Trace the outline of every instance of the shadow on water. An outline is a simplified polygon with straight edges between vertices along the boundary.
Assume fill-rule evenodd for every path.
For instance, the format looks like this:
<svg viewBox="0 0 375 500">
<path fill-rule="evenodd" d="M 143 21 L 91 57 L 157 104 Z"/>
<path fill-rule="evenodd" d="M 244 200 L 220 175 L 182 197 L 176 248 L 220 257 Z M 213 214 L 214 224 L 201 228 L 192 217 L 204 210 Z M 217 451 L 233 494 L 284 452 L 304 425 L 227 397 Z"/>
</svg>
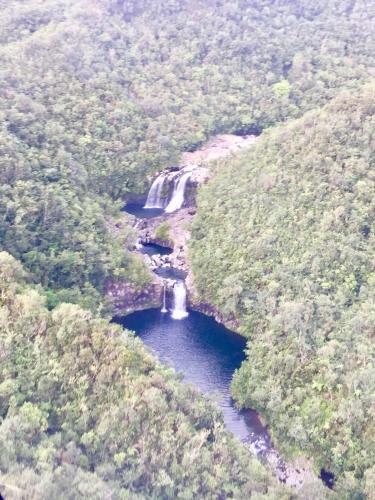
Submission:
<svg viewBox="0 0 375 500">
<path fill-rule="evenodd" d="M 189 316 L 182 320 L 173 320 L 169 314 L 162 314 L 159 310 L 152 309 L 138 312 L 123 318 L 115 318 L 116 322 L 133 331 L 156 353 L 161 361 L 172 366 L 184 375 L 184 380 L 198 387 L 202 392 L 216 400 L 222 410 L 227 428 L 241 440 L 248 442 L 257 454 L 261 455 L 272 447 L 270 439 L 256 412 L 251 410 L 239 411 L 235 408 L 230 392 L 230 385 L 234 371 L 238 368 L 245 357 L 244 351 L 246 343 L 244 338 L 228 330 L 211 318 L 194 311 L 189 311 Z"/>
<path fill-rule="evenodd" d="M 334 474 L 330 472 L 325 470 L 326 469 L 321 469 L 320 473 L 320 477 L 323 482 L 329 489 L 333 489 L 335 484 L 335 479 L 336 479 Z"/>
<path fill-rule="evenodd" d="M 141 247 L 138 250 L 140 253 L 150 255 L 148 256 L 157 255 L 168 255 L 172 253 L 173 249 L 168 247 L 164 247 L 156 244 L 147 244 L 143 243 Z"/>
<path fill-rule="evenodd" d="M 136 201 L 129 202 L 121 209 L 126 212 L 139 218 L 151 218 L 159 216 L 164 213 L 164 209 L 144 209 L 145 200 L 138 200 Z"/>
</svg>

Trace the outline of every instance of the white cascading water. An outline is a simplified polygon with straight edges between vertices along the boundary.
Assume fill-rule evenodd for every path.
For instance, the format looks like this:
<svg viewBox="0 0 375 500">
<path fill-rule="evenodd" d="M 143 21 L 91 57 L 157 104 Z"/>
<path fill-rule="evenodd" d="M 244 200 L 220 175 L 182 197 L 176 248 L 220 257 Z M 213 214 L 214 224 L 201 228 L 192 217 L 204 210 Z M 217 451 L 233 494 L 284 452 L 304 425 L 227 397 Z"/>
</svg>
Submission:
<svg viewBox="0 0 375 500">
<path fill-rule="evenodd" d="M 188 316 L 188 313 L 186 309 L 186 290 L 185 285 L 183 281 L 177 281 L 174 285 L 173 289 L 174 299 L 173 309 L 171 312 L 171 316 L 173 319 L 180 320 Z"/>
<path fill-rule="evenodd" d="M 153 209 L 164 208 L 163 189 L 166 178 L 166 174 L 162 173 L 155 179 L 150 188 L 147 198 L 146 203 L 144 206 L 145 209 Z"/>
<path fill-rule="evenodd" d="M 162 313 L 166 313 L 168 312 L 166 306 L 166 284 L 164 281 L 163 294 L 163 305 L 161 311 Z"/>
<path fill-rule="evenodd" d="M 180 177 L 177 181 L 175 180 L 174 188 L 171 200 L 169 202 L 165 210 L 166 213 L 171 213 L 181 208 L 183 205 L 185 198 L 185 191 L 186 185 L 191 175 L 191 172 L 187 172 Z"/>
<path fill-rule="evenodd" d="M 143 245 L 140 238 L 138 238 L 136 242 L 135 247 L 137 250 L 141 250 L 143 247 Z"/>
</svg>

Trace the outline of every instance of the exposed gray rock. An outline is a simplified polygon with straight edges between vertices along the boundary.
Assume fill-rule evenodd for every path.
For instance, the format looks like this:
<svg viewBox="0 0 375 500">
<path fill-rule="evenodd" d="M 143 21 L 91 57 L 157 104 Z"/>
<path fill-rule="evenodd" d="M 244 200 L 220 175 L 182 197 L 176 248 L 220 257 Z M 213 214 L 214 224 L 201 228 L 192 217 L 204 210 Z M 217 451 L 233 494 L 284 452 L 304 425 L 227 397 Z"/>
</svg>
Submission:
<svg viewBox="0 0 375 500">
<path fill-rule="evenodd" d="M 161 307 L 162 301 L 162 285 L 158 280 L 147 285 L 141 289 L 139 289 L 130 284 L 121 282 L 108 282 L 106 288 L 106 297 L 110 304 L 111 308 L 116 316 L 128 314 L 135 311 L 151 308 L 156 308 Z"/>
</svg>

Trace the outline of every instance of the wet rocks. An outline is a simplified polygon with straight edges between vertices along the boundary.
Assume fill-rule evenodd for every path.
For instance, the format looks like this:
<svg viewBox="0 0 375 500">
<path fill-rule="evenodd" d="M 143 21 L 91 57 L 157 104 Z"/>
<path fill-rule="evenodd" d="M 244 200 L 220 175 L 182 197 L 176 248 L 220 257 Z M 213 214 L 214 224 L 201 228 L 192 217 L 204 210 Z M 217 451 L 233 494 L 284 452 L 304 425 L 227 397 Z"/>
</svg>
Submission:
<svg viewBox="0 0 375 500">
<path fill-rule="evenodd" d="M 108 301 L 115 316 L 127 314 L 136 311 L 151 308 L 156 308 L 161 307 L 162 301 L 162 294 L 163 290 L 162 285 L 158 280 L 153 280 L 155 281 L 141 288 L 138 288 L 133 285 L 128 283 L 111 281 L 106 284 L 106 296 Z"/>
</svg>

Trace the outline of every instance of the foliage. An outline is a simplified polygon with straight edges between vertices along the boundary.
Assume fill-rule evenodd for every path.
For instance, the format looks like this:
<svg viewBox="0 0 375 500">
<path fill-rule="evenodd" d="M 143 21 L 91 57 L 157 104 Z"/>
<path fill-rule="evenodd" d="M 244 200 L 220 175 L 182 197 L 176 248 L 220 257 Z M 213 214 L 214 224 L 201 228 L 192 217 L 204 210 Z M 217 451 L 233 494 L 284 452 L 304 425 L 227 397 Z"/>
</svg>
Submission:
<svg viewBox="0 0 375 500">
<path fill-rule="evenodd" d="M 170 230 L 170 224 L 166 221 L 160 224 L 155 230 L 155 238 L 168 242 L 171 241 Z"/>
<path fill-rule="evenodd" d="M 286 489 L 277 485 L 266 470 L 225 430 L 221 415 L 213 404 L 205 399 L 189 386 L 181 384 L 173 370 L 161 367 L 132 334 L 104 320 L 92 318 L 91 313 L 71 304 L 61 304 L 51 312 L 45 308 L 43 296 L 22 284 L 22 267 L 8 254 L 3 251 L 0 255 L 0 350 L 1 354 L 0 377 L 0 489 L 6 498 L 53 499 L 72 498 L 224 498 L 291 498 Z"/>
<path fill-rule="evenodd" d="M 0 41 L 0 119 L 0 179 L 2 184 L 0 202 L 0 246 L 20 259 L 34 278 L 50 289 L 51 304 L 70 294 L 70 300 L 94 307 L 99 301 L 105 281 L 121 273 L 129 279 L 130 257 L 114 241 L 104 222 L 113 211 L 113 201 L 122 199 L 130 192 L 143 192 L 146 188 L 146 179 L 154 172 L 176 161 L 181 151 L 193 149 L 213 133 L 236 131 L 240 133 L 256 132 L 327 101 L 342 87 L 355 88 L 366 78 L 374 65 L 373 13 L 365 2 L 353 0 L 308 2 L 301 0 L 291 2 L 268 0 L 201 1 L 171 0 L 165 2 L 125 0 L 93 0 L 74 2 L 70 0 L 1 0 Z"/>
<path fill-rule="evenodd" d="M 120 231 L 108 230 L 108 223 L 105 219 L 103 210 L 98 201 L 86 195 L 80 196 L 69 187 L 56 183 L 45 184 L 32 180 L 14 182 L 12 187 L 6 185 L 0 186 L 0 241 L 3 247 L 12 251 L 13 255 L 22 260 L 30 274 L 30 278 L 36 283 L 40 283 L 47 289 L 51 304 L 64 300 L 80 303 L 93 309 L 100 301 L 107 280 L 122 277 L 141 284 L 148 280 L 147 274 L 138 266 L 140 272 L 135 276 L 133 270 L 137 264 L 126 248 L 131 245 L 134 238 L 131 231 L 125 227 Z"/>
<path fill-rule="evenodd" d="M 192 257 L 197 285 L 204 298 L 227 313 L 233 313 L 240 321 L 240 331 L 250 339 L 247 351 L 248 359 L 235 376 L 233 390 L 239 405 L 258 408 L 266 418 L 278 443 L 290 452 L 302 450 L 315 457 L 318 465 L 342 477 L 342 498 L 361 498 L 361 479 L 372 480 L 370 469 L 375 461 L 375 425 L 373 399 L 375 391 L 375 355 L 373 341 L 375 315 L 374 300 L 375 211 L 374 140 L 375 85 L 370 83 L 354 96 L 345 92 L 321 110 L 307 113 L 303 118 L 264 134 L 255 147 L 218 168 L 216 177 L 199 193 L 198 214 L 193 227 Z"/>
<path fill-rule="evenodd" d="M 106 281 L 119 278 L 142 286 L 148 279 L 145 267 L 129 253 L 135 237 L 119 207 L 130 192 L 143 193 L 152 174 L 177 161 L 182 150 L 191 150 L 218 132 L 256 133 L 322 106 L 344 89 L 355 93 L 374 72 L 374 6 L 362 0 L 248 0 L 165 0 L 0 0 L 0 246 L 21 261 L 30 280 L 42 286 L 48 305 L 35 289 L 17 290 L 24 271 L 2 254 L 1 364 L 2 434 L 1 469 L 12 494 L 22 496 L 25 484 L 33 497 L 102 497 L 170 496 L 243 497 L 256 490 L 260 499 L 267 489 L 268 480 L 223 431 L 215 410 L 151 360 L 135 340 L 76 306 L 58 304 L 67 300 L 98 311 Z M 193 247 L 194 265 L 206 275 L 197 274 L 199 290 L 225 312 L 235 312 L 250 338 L 249 359 L 235 378 L 234 390 L 240 405 L 255 405 L 264 411 L 279 441 L 315 454 L 319 463 L 342 475 L 343 486 L 353 498 L 373 488 L 373 434 L 369 413 L 373 375 L 370 340 L 373 310 L 371 257 L 373 253 L 373 179 L 368 165 L 374 165 L 370 89 L 360 97 L 344 97 L 294 123 L 264 135 L 256 151 L 229 164 L 201 195 Z"/>
</svg>

